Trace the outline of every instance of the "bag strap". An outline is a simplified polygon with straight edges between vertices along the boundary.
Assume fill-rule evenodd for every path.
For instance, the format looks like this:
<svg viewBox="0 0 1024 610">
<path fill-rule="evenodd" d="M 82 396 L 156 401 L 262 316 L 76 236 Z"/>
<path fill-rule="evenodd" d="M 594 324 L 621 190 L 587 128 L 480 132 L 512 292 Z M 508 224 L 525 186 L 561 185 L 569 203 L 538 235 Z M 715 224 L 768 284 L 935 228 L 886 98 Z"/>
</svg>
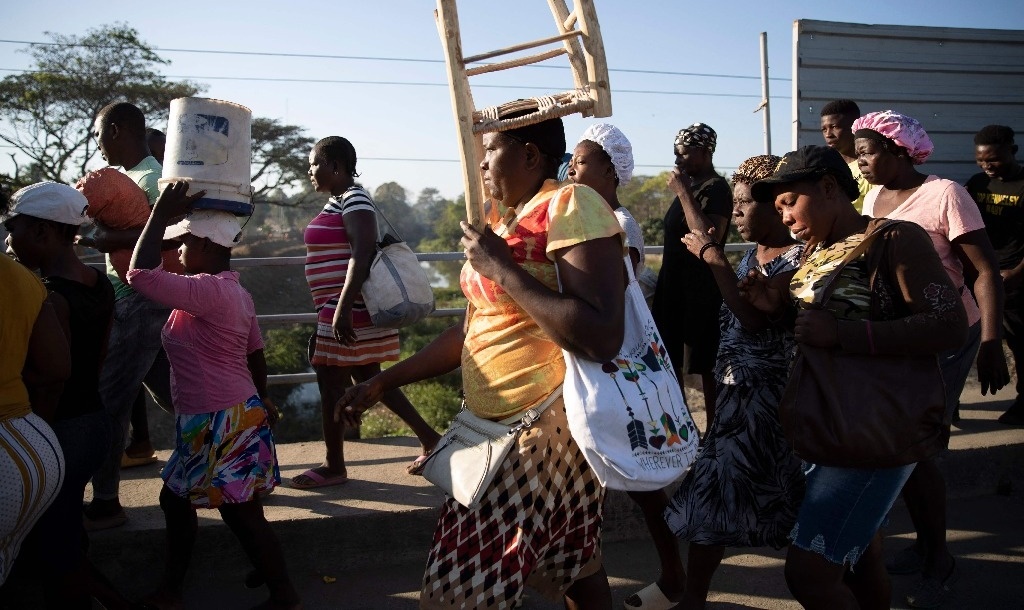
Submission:
<svg viewBox="0 0 1024 610">
<path fill-rule="evenodd" d="M 528 428 L 539 419 L 540 415 L 558 399 L 562 395 L 563 385 L 560 384 L 542 403 L 523 412 L 499 421 L 500 424 L 513 426 L 509 433 L 514 433 L 524 428 Z"/>
<path fill-rule="evenodd" d="M 828 281 L 822 293 L 821 305 L 825 304 L 831 296 L 834 289 L 835 281 L 846 266 L 864 254 L 876 239 L 884 233 L 904 221 L 892 219 L 884 219 L 884 222 L 880 222 L 872 232 L 866 235 L 858 245 L 847 254 L 835 269 L 830 273 Z"/>
<path fill-rule="evenodd" d="M 379 250 L 388 245 L 405 241 L 400 235 L 376 202 L 370 199 L 374 208 L 377 218 L 378 232 L 377 249 Z M 383 225 L 387 228 L 382 233 L 381 228 L 381 220 L 383 220 Z M 395 241 L 388 241 L 388 235 L 393 236 Z"/>
</svg>

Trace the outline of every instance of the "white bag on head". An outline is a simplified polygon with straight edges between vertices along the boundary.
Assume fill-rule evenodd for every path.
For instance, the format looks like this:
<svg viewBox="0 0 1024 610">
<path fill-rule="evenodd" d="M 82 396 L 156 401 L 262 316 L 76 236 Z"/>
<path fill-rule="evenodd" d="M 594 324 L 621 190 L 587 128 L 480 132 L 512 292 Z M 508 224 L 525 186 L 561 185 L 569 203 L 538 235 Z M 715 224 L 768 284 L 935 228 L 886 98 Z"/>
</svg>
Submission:
<svg viewBox="0 0 1024 610">
<path fill-rule="evenodd" d="M 605 363 L 591 361 L 563 350 L 566 368 L 563 393 L 570 432 L 601 483 L 605 488 L 632 491 L 653 491 L 664 487 L 680 478 L 690 466 L 697 452 L 699 434 L 690 414 L 669 356 L 633 273 L 628 254 L 624 259 L 629 279 L 625 294 L 625 330 L 623 344 L 615 358 Z"/>
</svg>

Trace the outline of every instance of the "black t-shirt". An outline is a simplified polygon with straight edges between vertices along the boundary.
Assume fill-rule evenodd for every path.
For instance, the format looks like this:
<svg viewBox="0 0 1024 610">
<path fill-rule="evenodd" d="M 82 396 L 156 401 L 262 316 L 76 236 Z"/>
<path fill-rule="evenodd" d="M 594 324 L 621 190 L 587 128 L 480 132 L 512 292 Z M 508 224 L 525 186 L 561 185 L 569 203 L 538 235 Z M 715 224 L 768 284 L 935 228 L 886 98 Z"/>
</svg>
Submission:
<svg viewBox="0 0 1024 610">
<path fill-rule="evenodd" d="M 96 270 L 97 280 L 93 287 L 60 277 L 42 277 L 44 283 L 50 291 L 61 295 L 67 300 L 69 308 L 71 371 L 71 376 L 65 383 L 56 414 L 56 421 L 65 420 L 96 412 L 103 409 L 99 391 L 99 377 L 109 329 L 114 310 L 114 291 L 110 281 L 104 274 Z"/>
<path fill-rule="evenodd" d="M 996 251 L 1001 269 L 1013 268 L 1018 265 L 1024 256 L 1024 166 L 1011 180 L 1002 180 L 991 178 L 983 173 L 978 173 L 968 180 L 965 187 L 979 206 L 981 214 L 986 226 L 986 231 Z"/>
<path fill-rule="evenodd" d="M 706 264 L 698 260 L 685 246 L 681 241 L 682 237 L 690 231 L 679 199 L 675 197 L 664 218 L 665 237 L 663 266 L 673 267 L 677 265 L 684 267 L 696 267 L 705 268 Z M 724 235 L 727 235 L 732 214 L 732 193 L 727 182 L 722 176 L 715 176 L 693 186 L 694 199 L 699 204 L 705 215 L 712 215 L 726 218 L 727 222 Z M 720 241 L 724 237 L 719 236 Z"/>
</svg>

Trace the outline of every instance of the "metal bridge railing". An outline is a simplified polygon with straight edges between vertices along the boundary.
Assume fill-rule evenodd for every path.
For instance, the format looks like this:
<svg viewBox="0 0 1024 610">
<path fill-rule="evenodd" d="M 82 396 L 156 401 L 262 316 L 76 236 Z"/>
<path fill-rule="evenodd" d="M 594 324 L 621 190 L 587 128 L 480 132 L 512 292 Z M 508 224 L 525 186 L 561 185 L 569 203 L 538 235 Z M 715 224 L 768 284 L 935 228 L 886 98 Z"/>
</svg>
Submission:
<svg viewBox="0 0 1024 610">
<path fill-rule="evenodd" d="M 305 261 L 304 256 L 292 256 L 288 257 L 254 258 L 237 258 L 232 260 L 232 267 L 236 269 L 257 267 L 303 265 Z M 315 324 L 318 316 L 313 312 L 274 314 L 257 315 L 258 320 L 262 326 L 293 324 L 298 323 Z M 268 376 L 268 385 L 292 385 L 316 382 L 315 373 L 276 374 Z M 422 262 L 449 261 L 465 260 L 464 252 L 440 252 L 438 253 L 417 253 L 418 260 Z M 440 308 L 431 313 L 430 317 L 455 317 L 464 314 L 465 308 Z M 743 252 L 754 245 L 750 243 L 730 243 L 725 245 L 726 252 Z M 647 246 L 644 255 L 659 255 L 663 253 L 663 246 Z"/>
</svg>

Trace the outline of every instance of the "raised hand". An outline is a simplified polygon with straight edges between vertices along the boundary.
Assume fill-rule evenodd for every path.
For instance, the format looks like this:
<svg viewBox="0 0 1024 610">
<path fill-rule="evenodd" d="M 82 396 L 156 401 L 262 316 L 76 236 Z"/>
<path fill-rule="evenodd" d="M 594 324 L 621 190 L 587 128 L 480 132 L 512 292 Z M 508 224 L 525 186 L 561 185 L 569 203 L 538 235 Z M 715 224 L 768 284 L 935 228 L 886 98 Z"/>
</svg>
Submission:
<svg viewBox="0 0 1024 610">
<path fill-rule="evenodd" d="M 468 260 L 476 271 L 489 279 L 496 280 L 496 276 L 505 268 L 515 265 L 512 255 L 511 250 L 505 240 L 498 236 L 487 226 L 482 232 L 473 227 L 463 220 L 460 224 L 465 236 L 460 241 Z"/>
</svg>

